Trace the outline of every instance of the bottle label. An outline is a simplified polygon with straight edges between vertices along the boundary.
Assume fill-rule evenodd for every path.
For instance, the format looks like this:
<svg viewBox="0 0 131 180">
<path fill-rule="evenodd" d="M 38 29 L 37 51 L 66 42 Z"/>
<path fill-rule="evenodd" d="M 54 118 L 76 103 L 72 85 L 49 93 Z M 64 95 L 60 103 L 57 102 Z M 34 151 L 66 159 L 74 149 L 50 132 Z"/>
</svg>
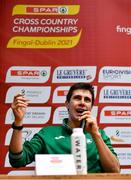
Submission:
<svg viewBox="0 0 131 180">
<path fill-rule="evenodd" d="M 81 140 L 81 137 L 77 136 L 75 137 L 74 138 L 74 145 L 75 149 L 74 147 L 74 153 L 73 153 L 75 157 L 74 156 L 75 160 L 76 168 L 78 173 L 81 172 L 83 172 L 84 168 L 85 169 L 87 168 L 83 166 L 86 166 L 84 164 L 87 162 L 84 163 L 85 160 L 86 162 L 86 153 L 85 155 L 86 151 L 84 145 Z"/>
</svg>

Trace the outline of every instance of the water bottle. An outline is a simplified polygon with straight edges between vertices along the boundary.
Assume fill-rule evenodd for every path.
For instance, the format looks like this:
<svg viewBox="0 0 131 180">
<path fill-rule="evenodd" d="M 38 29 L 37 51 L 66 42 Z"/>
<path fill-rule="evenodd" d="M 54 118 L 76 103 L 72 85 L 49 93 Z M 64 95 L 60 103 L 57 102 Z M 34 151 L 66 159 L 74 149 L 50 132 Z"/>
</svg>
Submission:
<svg viewBox="0 0 131 180">
<path fill-rule="evenodd" d="M 86 144 L 86 140 L 85 136 L 83 132 L 83 128 L 75 128 L 74 127 L 73 132 L 71 136 L 71 147 L 72 153 L 74 157 L 75 163 L 77 174 L 87 174 L 87 157 Z"/>
</svg>

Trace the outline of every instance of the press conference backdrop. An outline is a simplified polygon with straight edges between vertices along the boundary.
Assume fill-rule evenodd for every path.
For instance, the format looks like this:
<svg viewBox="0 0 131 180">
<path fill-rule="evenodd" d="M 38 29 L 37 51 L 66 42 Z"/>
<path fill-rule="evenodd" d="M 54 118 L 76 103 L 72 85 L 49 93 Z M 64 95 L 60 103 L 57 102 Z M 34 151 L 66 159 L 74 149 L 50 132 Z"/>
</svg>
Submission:
<svg viewBox="0 0 131 180">
<path fill-rule="evenodd" d="M 14 169 L 10 166 L 8 159 L 8 148 L 12 131 L 11 126 L 14 119 L 10 106 L 14 95 L 18 93 L 25 93 L 31 102 L 28 108 L 24 119 L 23 142 L 30 139 L 34 133 L 38 132 L 41 127 L 51 124 L 56 125 L 62 123 L 62 119 L 68 116 L 68 114 L 64 104 L 66 95 L 70 86 L 76 82 L 89 82 L 93 84 L 95 88 L 95 104 L 92 112 L 97 118 L 100 127 L 103 128 L 111 139 L 113 146 L 118 155 L 122 169 L 121 173 L 131 173 L 131 78 L 131 69 L 130 65 L 131 51 L 131 17 L 130 13 L 131 7 L 131 0 L 113 0 L 76 0 L 72 1 L 68 0 L 36 0 L 15 0 L 11 1 L 7 0 L 1 0 L 0 7 L 0 48 L 0 63 L 1 67 L 0 72 L 0 92 L 1 96 L 0 101 L 0 130 L 1 134 L 0 143 L 0 174 L 34 174 L 34 163 L 31 164 L 24 168 Z"/>
</svg>

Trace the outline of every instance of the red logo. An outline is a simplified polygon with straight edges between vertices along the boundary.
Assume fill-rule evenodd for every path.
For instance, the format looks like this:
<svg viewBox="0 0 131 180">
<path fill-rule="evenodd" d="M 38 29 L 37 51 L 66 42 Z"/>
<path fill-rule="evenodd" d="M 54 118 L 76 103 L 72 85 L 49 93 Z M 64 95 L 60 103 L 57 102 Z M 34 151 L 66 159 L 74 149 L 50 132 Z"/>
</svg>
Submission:
<svg viewBox="0 0 131 180">
<path fill-rule="evenodd" d="M 107 116 L 131 116 L 131 110 L 126 111 L 128 110 L 108 110 L 104 112 L 104 115 Z"/>
<path fill-rule="evenodd" d="M 50 162 L 53 163 L 61 163 L 63 161 L 58 157 L 52 157 Z"/>
<path fill-rule="evenodd" d="M 58 13 L 58 7 L 27 7 L 26 9 L 26 13 Z"/>
<path fill-rule="evenodd" d="M 11 70 L 11 76 L 39 76 L 40 74 L 41 73 L 37 70 Z"/>
<path fill-rule="evenodd" d="M 68 92 L 67 90 L 59 90 L 57 93 L 58 96 L 66 96 Z"/>
</svg>

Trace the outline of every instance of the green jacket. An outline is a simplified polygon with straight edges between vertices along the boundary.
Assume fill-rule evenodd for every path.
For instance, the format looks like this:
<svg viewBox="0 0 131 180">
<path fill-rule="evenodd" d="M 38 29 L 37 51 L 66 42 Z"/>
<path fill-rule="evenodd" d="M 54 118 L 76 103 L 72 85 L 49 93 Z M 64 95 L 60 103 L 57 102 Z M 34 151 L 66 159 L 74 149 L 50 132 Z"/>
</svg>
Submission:
<svg viewBox="0 0 131 180">
<path fill-rule="evenodd" d="M 9 152 L 9 158 L 10 164 L 14 167 L 21 167 L 25 166 L 35 160 L 35 154 L 71 154 L 71 129 L 65 124 L 62 126 L 50 126 L 44 127 L 36 134 L 34 136 L 30 141 L 25 141 L 23 147 L 23 151 L 17 154 L 13 154 L 12 152 Z M 87 140 L 87 159 L 88 166 L 87 164 L 88 169 L 88 173 L 91 173 L 104 172 L 100 162 L 99 154 L 94 141 L 91 136 L 88 132 L 84 132 Z M 105 134 L 104 130 L 99 130 L 104 141 L 111 151 L 112 153 L 116 155 L 111 144 L 109 137 Z"/>
</svg>

